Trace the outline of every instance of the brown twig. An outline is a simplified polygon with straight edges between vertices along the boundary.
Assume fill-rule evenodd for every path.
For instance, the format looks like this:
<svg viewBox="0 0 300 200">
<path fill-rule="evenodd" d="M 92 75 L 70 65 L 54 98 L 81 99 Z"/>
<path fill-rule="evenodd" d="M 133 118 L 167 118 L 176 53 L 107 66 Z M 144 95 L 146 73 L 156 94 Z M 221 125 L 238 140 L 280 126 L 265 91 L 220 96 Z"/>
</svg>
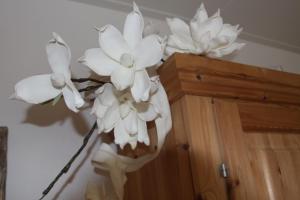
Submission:
<svg viewBox="0 0 300 200">
<path fill-rule="evenodd" d="M 78 90 L 79 92 L 83 92 L 97 89 L 103 85 L 102 84 L 98 85 L 88 86 L 84 88 Z"/>
<path fill-rule="evenodd" d="M 72 78 L 71 81 L 74 82 L 81 83 L 91 81 L 92 82 L 104 84 L 107 83 L 105 81 L 101 81 L 96 79 L 90 78 L 77 78 L 79 79 Z"/>
<path fill-rule="evenodd" d="M 97 127 L 97 124 L 96 121 L 90 130 L 85 136 L 83 140 L 83 142 L 81 146 L 77 151 L 71 158 L 61 171 L 58 174 L 45 190 L 43 191 L 42 196 L 39 200 L 42 200 L 51 190 L 55 184 L 60 178 L 63 174 L 67 173 L 71 166 L 75 160 L 80 154 L 87 144 L 90 138 Z"/>
</svg>

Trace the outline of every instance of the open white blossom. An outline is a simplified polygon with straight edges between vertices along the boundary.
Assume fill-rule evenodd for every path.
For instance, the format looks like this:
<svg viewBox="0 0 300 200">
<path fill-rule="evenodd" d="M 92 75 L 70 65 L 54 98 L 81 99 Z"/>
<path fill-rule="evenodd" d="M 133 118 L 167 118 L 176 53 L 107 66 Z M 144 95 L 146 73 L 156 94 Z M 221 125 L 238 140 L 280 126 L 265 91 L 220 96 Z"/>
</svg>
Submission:
<svg viewBox="0 0 300 200">
<path fill-rule="evenodd" d="M 133 5 L 133 12 L 129 13 L 126 19 L 122 36 L 118 29 L 111 25 L 107 25 L 99 29 L 99 42 L 100 48 L 88 49 L 79 61 L 87 66 L 99 75 L 107 76 L 111 76 L 111 81 L 118 90 L 123 90 L 130 87 L 131 92 L 133 97 L 136 102 L 145 101 L 149 99 L 150 85 L 150 80 L 146 68 L 156 65 L 161 59 L 163 55 L 163 46 L 161 38 L 157 35 L 153 34 L 143 38 L 144 22 L 143 16 L 135 3 Z"/>
<path fill-rule="evenodd" d="M 153 78 L 151 82 L 152 87 L 149 101 L 145 102 L 136 103 L 133 98 L 130 92 L 126 90 L 124 91 L 120 91 L 116 90 L 112 84 L 108 83 L 103 86 L 96 91 L 97 97 L 94 102 L 94 105 L 91 113 L 96 115 L 97 118 L 98 130 L 99 133 L 104 132 L 109 132 L 114 129 L 115 143 L 120 145 L 122 149 L 128 142 L 134 150 L 138 142 L 148 145 L 150 144 L 149 136 L 148 135 L 146 122 L 154 120 L 160 113 L 161 108 L 159 104 L 155 102 L 155 95 L 158 85 L 157 78 Z"/>
<path fill-rule="evenodd" d="M 121 155 L 118 154 L 116 148 L 115 144 L 110 144 L 102 143 L 99 149 L 96 153 L 93 158 L 93 164 L 96 168 L 101 170 L 108 171 L 110 175 L 115 192 L 119 200 L 123 199 L 124 193 L 124 185 L 127 179 L 126 173 L 135 171 L 139 169 L 152 160 L 158 156 L 163 145 L 166 137 L 170 130 L 171 130 L 172 124 L 170 108 L 167 96 L 163 87 L 159 81 L 158 77 L 154 77 L 156 78 L 151 78 L 153 82 L 151 91 L 156 91 L 151 94 L 150 101 L 153 106 L 158 110 L 159 115 L 155 118 L 155 122 L 157 135 L 156 151 L 150 154 L 147 154 L 137 158 L 132 158 Z M 109 198 L 106 199 L 109 200 Z"/>
<path fill-rule="evenodd" d="M 68 46 L 58 34 L 53 33 L 53 39 L 50 40 L 46 47 L 46 51 L 48 56 L 48 60 L 50 65 L 53 72 L 52 74 L 45 74 L 32 76 L 24 79 L 18 82 L 15 86 L 15 92 L 10 98 L 26 101 L 24 102 L 35 104 L 39 104 L 55 98 L 59 96 L 59 95 L 63 95 L 66 104 L 69 109 L 77 113 L 79 108 L 83 106 L 84 102 L 81 96 L 75 87 L 71 80 L 70 63 L 71 58 L 71 54 L 70 50 Z"/>
<path fill-rule="evenodd" d="M 221 57 L 230 54 L 236 50 L 240 49 L 246 44 L 234 42 L 242 30 L 243 29 L 239 29 L 239 26 L 233 26 L 229 24 L 223 24 L 223 20 L 220 14 L 219 9 L 213 16 L 209 17 L 203 3 L 195 14 L 189 25 L 182 20 L 177 18 L 167 19 L 168 24 L 172 33 L 168 39 L 166 50 L 166 54 L 169 56 L 175 52 L 186 53 L 190 53 L 198 55 L 206 55 L 210 57 Z"/>
<path fill-rule="evenodd" d="M 146 36 L 154 34 L 159 35 L 160 33 L 160 31 L 157 24 L 153 23 L 153 21 L 150 21 L 146 23 L 145 26 L 145 27 L 143 31 L 143 36 L 146 37 Z"/>
</svg>

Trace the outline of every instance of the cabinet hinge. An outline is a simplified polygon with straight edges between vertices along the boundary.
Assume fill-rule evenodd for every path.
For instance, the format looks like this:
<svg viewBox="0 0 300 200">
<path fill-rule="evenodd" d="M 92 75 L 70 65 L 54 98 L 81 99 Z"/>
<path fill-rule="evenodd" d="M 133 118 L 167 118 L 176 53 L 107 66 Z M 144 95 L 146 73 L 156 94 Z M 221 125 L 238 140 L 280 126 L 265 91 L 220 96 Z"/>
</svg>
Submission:
<svg viewBox="0 0 300 200">
<path fill-rule="evenodd" d="M 220 174 L 223 178 L 225 178 L 229 177 L 229 172 L 227 167 L 225 163 L 221 163 L 219 168 Z"/>
</svg>

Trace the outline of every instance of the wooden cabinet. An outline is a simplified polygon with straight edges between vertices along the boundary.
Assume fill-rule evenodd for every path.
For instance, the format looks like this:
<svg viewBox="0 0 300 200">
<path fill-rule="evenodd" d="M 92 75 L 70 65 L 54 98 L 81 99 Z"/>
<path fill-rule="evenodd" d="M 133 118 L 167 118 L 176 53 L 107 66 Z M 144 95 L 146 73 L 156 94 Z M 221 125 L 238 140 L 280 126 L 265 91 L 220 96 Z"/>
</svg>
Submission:
<svg viewBox="0 0 300 200">
<path fill-rule="evenodd" d="M 162 82 L 165 87 L 170 100 L 173 123 L 173 127 L 158 158 L 154 160 L 136 172 L 128 174 L 128 181 L 126 185 L 125 199 L 130 200 L 259 200 L 300 200 L 300 75 L 291 74 L 202 57 L 183 54 L 175 54 L 162 66 L 159 72 Z M 124 152 L 137 157 L 142 152 L 155 150 L 155 139 L 153 135 L 151 146 L 146 148 L 141 146 L 134 152 Z M 227 167 L 226 173 L 219 168 L 223 164 Z"/>
</svg>

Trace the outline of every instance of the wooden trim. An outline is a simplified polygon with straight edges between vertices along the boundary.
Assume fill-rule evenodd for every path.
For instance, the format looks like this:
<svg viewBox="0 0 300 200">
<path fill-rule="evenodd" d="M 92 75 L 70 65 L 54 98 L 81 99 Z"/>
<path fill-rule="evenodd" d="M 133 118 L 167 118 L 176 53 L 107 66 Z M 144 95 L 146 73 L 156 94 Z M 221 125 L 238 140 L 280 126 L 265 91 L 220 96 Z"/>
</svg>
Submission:
<svg viewBox="0 0 300 200">
<path fill-rule="evenodd" d="M 244 131 L 260 131 L 270 133 L 269 131 L 276 132 L 284 132 L 288 133 L 292 132 L 296 133 L 300 133 L 300 109 L 291 107 L 283 106 L 271 105 L 248 103 L 237 103 L 238 107 L 242 126 Z"/>
<path fill-rule="evenodd" d="M 186 54 L 173 54 L 162 66 L 159 70 L 159 75 L 170 99 L 171 103 L 185 94 L 191 94 L 191 95 L 240 99 L 261 102 L 287 104 L 300 105 L 300 75 L 267 69 L 241 64 L 198 56 Z"/>
<path fill-rule="evenodd" d="M 5 200 L 6 181 L 7 160 L 7 139 L 8 131 L 7 127 L 0 127 L 0 200 Z"/>
</svg>

